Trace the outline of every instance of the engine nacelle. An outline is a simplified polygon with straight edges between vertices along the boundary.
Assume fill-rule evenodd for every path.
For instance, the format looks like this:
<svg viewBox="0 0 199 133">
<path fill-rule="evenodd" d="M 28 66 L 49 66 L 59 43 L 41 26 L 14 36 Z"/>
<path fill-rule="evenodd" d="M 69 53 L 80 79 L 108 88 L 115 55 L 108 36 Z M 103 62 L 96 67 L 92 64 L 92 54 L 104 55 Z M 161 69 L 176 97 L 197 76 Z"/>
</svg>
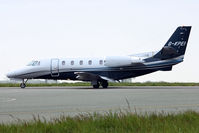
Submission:
<svg viewBox="0 0 199 133">
<path fill-rule="evenodd" d="M 105 66 L 112 67 L 122 66 L 126 66 L 135 64 L 139 63 L 143 63 L 145 61 L 140 57 L 126 56 L 109 56 L 105 57 Z"/>
<path fill-rule="evenodd" d="M 124 66 L 131 65 L 132 64 L 132 60 L 130 56 L 109 56 L 105 57 L 105 66 L 112 67 L 120 66 Z"/>
</svg>

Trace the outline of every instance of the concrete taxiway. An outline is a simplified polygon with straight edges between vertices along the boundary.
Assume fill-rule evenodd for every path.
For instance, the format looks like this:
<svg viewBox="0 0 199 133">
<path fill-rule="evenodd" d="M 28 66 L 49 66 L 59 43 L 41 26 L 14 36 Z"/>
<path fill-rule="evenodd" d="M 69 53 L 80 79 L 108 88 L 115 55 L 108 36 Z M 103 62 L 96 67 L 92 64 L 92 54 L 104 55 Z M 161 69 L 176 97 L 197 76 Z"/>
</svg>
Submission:
<svg viewBox="0 0 199 133">
<path fill-rule="evenodd" d="M 33 118 L 33 115 L 43 117 L 45 117 L 47 120 L 53 118 L 58 117 L 61 115 L 70 115 L 72 116 L 80 113 L 98 112 L 103 113 L 109 111 L 116 111 L 129 109 L 128 104 L 130 107 L 132 112 L 162 112 L 160 111 L 169 112 L 176 112 L 188 110 L 192 110 L 199 111 L 199 86 L 193 87 L 173 87 L 167 86 L 163 87 L 159 87 L 111 87 L 107 89 L 94 89 L 90 87 L 28 87 L 24 89 L 17 87 L 0 87 L 0 122 L 11 122 L 18 119 L 25 120 L 29 120 Z"/>
</svg>

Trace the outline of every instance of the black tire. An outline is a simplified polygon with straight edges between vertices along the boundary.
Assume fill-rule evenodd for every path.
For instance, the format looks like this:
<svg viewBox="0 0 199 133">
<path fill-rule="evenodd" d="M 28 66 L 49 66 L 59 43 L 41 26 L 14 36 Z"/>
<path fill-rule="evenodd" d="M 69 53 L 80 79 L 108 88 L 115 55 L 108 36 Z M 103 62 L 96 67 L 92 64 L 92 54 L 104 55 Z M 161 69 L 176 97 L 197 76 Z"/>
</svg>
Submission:
<svg viewBox="0 0 199 133">
<path fill-rule="evenodd" d="M 106 81 L 102 81 L 104 82 L 101 82 L 102 87 L 104 88 L 108 88 L 108 82 Z"/>
<path fill-rule="evenodd" d="M 26 86 L 26 84 L 22 83 L 20 85 L 21 88 L 25 88 Z"/>
<path fill-rule="evenodd" d="M 100 84 L 98 83 L 95 85 L 93 85 L 93 88 L 99 88 Z"/>
</svg>

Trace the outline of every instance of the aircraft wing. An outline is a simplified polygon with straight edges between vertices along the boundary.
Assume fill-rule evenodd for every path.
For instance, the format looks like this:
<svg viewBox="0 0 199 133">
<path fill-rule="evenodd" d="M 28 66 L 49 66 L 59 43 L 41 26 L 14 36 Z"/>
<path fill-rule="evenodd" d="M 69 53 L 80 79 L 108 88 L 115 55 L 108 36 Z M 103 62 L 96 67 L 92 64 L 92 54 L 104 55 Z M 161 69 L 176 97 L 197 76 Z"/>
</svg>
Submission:
<svg viewBox="0 0 199 133">
<path fill-rule="evenodd" d="M 86 81 L 90 81 L 97 80 L 95 81 L 100 80 L 114 81 L 114 80 L 104 76 L 102 76 L 95 74 L 87 72 L 75 72 L 74 74 L 78 75 L 77 76 L 76 78 L 80 80 Z"/>
</svg>

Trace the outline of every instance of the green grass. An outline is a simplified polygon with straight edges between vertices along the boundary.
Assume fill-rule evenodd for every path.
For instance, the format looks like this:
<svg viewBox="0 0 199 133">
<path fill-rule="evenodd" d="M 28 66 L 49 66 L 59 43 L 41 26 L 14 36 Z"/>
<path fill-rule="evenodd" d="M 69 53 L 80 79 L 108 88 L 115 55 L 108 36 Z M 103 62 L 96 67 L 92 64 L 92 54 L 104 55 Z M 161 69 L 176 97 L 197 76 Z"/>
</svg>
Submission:
<svg viewBox="0 0 199 133">
<path fill-rule="evenodd" d="M 138 82 L 130 83 L 114 83 L 110 82 L 109 85 L 110 86 L 199 86 L 199 83 L 184 83 L 176 82 L 172 83 L 166 82 L 146 82 L 142 83 Z M 31 87 L 48 86 L 90 86 L 90 83 L 86 82 L 80 82 L 76 83 L 59 83 L 55 84 L 57 83 L 47 84 L 44 83 L 40 84 L 27 84 L 27 87 Z M 2 83 L 1 82 L 0 87 L 19 87 L 19 84 L 9 83 Z"/>
<path fill-rule="evenodd" d="M 78 115 L 74 117 L 64 116 L 59 117 L 61 118 L 54 119 L 50 121 L 45 121 L 45 119 L 41 120 L 40 118 L 35 118 L 31 121 L 19 121 L 18 123 L 6 124 L 0 124 L 0 133 L 199 133 L 199 113 L 191 111 L 187 111 L 187 112 L 175 114 L 168 114 L 164 113 L 156 114 L 148 114 L 140 115 L 132 113 L 112 113 L 110 112 L 103 115 L 95 113 L 93 114 L 86 114 Z"/>
</svg>

